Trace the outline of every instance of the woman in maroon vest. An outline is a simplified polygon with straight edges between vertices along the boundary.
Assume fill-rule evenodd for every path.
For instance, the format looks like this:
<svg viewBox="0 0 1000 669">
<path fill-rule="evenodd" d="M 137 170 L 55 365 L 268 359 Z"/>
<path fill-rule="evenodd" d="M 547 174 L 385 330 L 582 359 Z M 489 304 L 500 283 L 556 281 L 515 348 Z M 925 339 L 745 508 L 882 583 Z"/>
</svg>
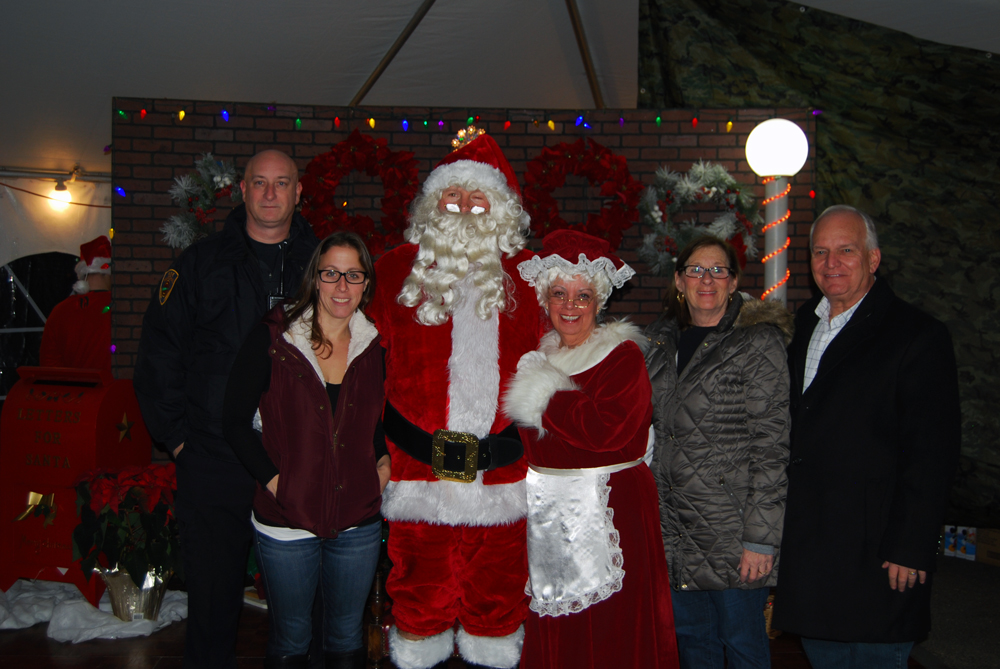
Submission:
<svg viewBox="0 0 1000 669">
<path fill-rule="evenodd" d="M 224 417 L 226 439 L 258 483 L 253 512 L 256 555 L 266 584 L 270 629 L 265 667 L 307 667 L 312 628 L 313 600 L 319 586 L 323 605 L 323 641 L 327 667 L 363 668 L 362 611 L 373 578 L 381 544 L 380 519 L 381 494 L 390 478 L 390 461 L 380 421 L 383 404 L 383 358 L 379 334 L 362 311 L 375 289 L 373 262 L 360 236 L 340 231 L 326 238 L 316 249 L 293 302 L 276 307 L 249 336 L 236 359 L 226 391 Z"/>
</svg>

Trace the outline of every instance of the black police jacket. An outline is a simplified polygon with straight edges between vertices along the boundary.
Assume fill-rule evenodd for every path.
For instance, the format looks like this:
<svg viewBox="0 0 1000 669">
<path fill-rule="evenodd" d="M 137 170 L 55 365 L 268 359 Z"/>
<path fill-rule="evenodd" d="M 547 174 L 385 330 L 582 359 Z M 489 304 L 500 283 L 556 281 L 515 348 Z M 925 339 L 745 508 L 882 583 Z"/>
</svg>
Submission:
<svg viewBox="0 0 1000 669">
<path fill-rule="evenodd" d="M 229 371 L 245 338 L 269 310 L 267 293 L 259 264 L 246 238 L 246 208 L 241 204 L 230 213 L 222 230 L 192 244 L 176 260 L 164 276 L 145 313 L 133 383 L 146 425 L 153 439 L 170 452 L 183 442 L 186 450 L 220 460 L 239 462 L 222 435 L 222 407 Z M 287 247 L 284 252 L 284 288 L 286 296 L 296 293 L 311 254 L 318 243 L 308 222 L 296 212 L 293 218 Z"/>
</svg>

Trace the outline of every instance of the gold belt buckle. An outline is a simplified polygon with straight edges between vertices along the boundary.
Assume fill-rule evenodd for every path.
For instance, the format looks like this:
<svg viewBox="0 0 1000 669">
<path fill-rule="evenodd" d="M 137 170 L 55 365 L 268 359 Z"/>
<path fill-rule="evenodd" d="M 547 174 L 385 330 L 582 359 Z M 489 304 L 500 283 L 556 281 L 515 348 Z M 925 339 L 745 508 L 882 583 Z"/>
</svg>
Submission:
<svg viewBox="0 0 1000 669">
<path fill-rule="evenodd" d="M 473 434 L 442 429 L 438 429 L 433 433 L 432 448 L 432 470 L 435 476 L 441 480 L 460 482 L 475 482 L 478 468 L 479 446 L 479 439 Z M 464 470 L 460 472 L 446 469 L 444 467 L 446 441 L 465 445 Z"/>
</svg>

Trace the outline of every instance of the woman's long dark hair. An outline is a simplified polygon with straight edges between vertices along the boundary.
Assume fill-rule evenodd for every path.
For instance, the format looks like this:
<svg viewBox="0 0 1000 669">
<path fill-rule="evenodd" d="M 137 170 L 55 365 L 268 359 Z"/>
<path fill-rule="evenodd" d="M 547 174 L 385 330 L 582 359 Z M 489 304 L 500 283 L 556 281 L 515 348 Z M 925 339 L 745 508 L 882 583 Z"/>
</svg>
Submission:
<svg viewBox="0 0 1000 669">
<path fill-rule="evenodd" d="M 726 241 L 706 233 L 687 245 L 679 254 L 676 260 L 674 281 L 670 288 L 664 304 L 664 311 L 668 318 L 676 319 L 681 329 L 689 327 L 692 322 L 690 312 L 686 302 L 682 302 L 678 299 L 679 293 L 676 286 L 677 275 L 695 252 L 702 248 L 711 247 L 719 248 L 726 256 L 729 267 L 738 284 L 742 275 L 738 254 L 733 246 Z"/>
<path fill-rule="evenodd" d="M 302 281 L 285 314 L 285 331 L 308 311 L 312 312 L 310 339 L 314 351 L 321 352 L 328 347 L 332 353 L 332 345 L 325 337 L 319 325 L 318 310 L 318 277 L 320 258 L 333 247 L 351 248 L 356 251 L 368 281 L 357 309 L 363 310 L 371 300 L 376 284 L 376 278 L 373 261 L 363 239 L 356 233 L 349 231 L 337 231 L 325 238 L 315 249 L 306 268 Z"/>
</svg>

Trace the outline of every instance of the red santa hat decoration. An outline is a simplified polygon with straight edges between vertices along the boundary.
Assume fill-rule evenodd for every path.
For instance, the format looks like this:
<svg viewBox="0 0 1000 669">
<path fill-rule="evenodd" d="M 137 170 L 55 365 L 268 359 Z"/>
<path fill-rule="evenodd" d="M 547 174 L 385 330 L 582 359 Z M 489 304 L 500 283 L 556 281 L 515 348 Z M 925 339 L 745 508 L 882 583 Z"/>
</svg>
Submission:
<svg viewBox="0 0 1000 669">
<path fill-rule="evenodd" d="M 89 286 L 86 280 L 87 275 L 96 273 L 101 274 L 111 274 L 111 243 L 108 237 L 102 235 L 80 246 L 80 259 L 75 267 L 75 271 L 79 280 L 73 286 L 74 293 L 81 294 L 89 291 Z"/>
<path fill-rule="evenodd" d="M 542 253 L 518 265 L 520 276 L 533 287 L 549 269 L 556 267 L 567 276 L 586 276 L 592 279 L 605 280 L 615 288 L 620 288 L 635 274 L 634 270 L 613 253 L 610 245 L 607 241 L 589 234 L 570 229 L 560 229 L 549 234 L 544 238 Z"/>
<path fill-rule="evenodd" d="M 423 185 L 423 194 L 436 194 L 445 188 L 457 185 L 468 190 L 486 188 L 500 191 L 506 195 L 520 201 L 520 190 L 516 175 L 496 142 L 482 130 L 471 126 L 459 133 L 453 144 L 456 148 L 437 164 Z"/>
</svg>

